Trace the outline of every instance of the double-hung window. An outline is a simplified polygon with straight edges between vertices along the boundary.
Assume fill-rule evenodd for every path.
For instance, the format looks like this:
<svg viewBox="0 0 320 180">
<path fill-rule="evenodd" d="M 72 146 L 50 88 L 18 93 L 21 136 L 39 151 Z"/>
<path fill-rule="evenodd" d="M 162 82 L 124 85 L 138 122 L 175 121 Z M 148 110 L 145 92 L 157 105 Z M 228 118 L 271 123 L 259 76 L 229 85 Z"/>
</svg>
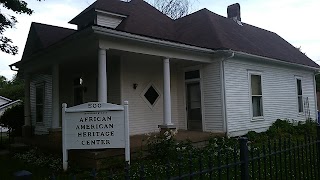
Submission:
<svg viewBox="0 0 320 180">
<path fill-rule="evenodd" d="M 44 114 L 44 105 L 45 97 L 44 99 L 45 95 L 45 84 L 43 83 L 36 85 L 36 122 L 39 123 L 43 122 Z"/>
<path fill-rule="evenodd" d="M 302 87 L 302 82 L 301 78 L 297 77 L 296 78 L 296 83 L 297 91 L 298 107 L 298 112 L 301 113 L 303 112 L 303 102 Z"/>
<path fill-rule="evenodd" d="M 261 73 L 259 73 L 249 72 L 250 90 L 251 102 L 251 106 L 252 118 L 255 119 L 259 117 L 263 117 L 263 103 L 262 86 L 262 82 Z"/>
</svg>

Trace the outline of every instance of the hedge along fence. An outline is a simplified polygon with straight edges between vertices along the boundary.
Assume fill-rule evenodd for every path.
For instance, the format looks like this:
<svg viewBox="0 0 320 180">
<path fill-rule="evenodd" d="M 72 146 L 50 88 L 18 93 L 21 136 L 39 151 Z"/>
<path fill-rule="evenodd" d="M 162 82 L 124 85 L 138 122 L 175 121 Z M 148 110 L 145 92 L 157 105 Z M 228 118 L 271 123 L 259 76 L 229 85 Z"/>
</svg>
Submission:
<svg viewBox="0 0 320 180">
<path fill-rule="evenodd" d="M 293 139 L 286 137 L 287 133 L 283 133 L 284 126 L 276 131 L 281 131 L 285 138 L 277 139 L 264 139 L 264 141 L 253 140 L 249 141 L 247 137 L 242 137 L 238 139 L 216 138 L 211 139 L 208 145 L 204 148 L 200 149 L 192 148 L 189 143 L 181 143 L 177 144 L 172 138 L 170 133 L 164 137 L 156 138 L 148 145 L 149 153 L 144 158 L 130 164 L 125 164 L 123 168 L 116 168 L 109 170 L 96 172 L 96 171 L 74 175 L 70 174 L 66 177 L 53 175 L 50 179 L 59 179 L 63 178 L 78 179 L 161 179 L 169 179 L 173 180 L 184 179 L 237 179 L 241 180 L 254 179 L 320 179 L 320 126 L 316 126 L 317 133 L 312 136 L 305 136 Z M 304 132 L 311 131 L 307 127 Z"/>
</svg>

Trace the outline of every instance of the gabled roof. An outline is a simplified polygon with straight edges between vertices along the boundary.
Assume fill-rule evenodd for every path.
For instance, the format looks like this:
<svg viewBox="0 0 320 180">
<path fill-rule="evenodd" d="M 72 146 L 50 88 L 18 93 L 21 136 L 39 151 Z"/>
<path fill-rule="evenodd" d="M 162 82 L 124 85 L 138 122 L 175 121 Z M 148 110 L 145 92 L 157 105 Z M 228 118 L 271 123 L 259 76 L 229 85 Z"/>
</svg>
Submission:
<svg viewBox="0 0 320 180">
<path fill-rule="evenodd" d="M 29 32 L 28 38 L 25 47 L 22 57 L 22 60 L 37 52 L 46 48 L 55 43 L 76 32 L 76 30 L 60 27 L 44 24 L 32 22 Z"/>
<path fill-rule="evenodd" d="M 175 21 L 176 32 L 175 39 L 180 42 L 216 50 L 223 49 L 232 50 L 275 59 L 293 63 L 301 64 L 319 68 L 317 64 L 285 40 L 275 33 L 244 23 L 241 26 L 231 19 L 216 14 L 206 9 L 203 9 L 187 16 L 179 19 Z"/>
<path fill-rule="evenodd" d="M 3 96 L 0 96 L 0 99 L 2 99 L 9 102 L 12 101 L 12 100 Z"/>
<path fill-rule="evenodd" d="M 142 0 L 132 0 L 129 2 L 125 2 L 118 0 L 97 0 L 77 16 L 69 22 L 76 23 L 87 13 L 97 10 L 104 11 L 127 16 L 116 29 L 117 30 L 158 39 L 166 40 L 215 50 L 232 50 L 292 63 L 304 65 L 312 67 L 319 68 L 319 65 L 317 64 L 285 40 L 275 33 L 244 23 L 242 27 L 231 19 L 218 15 L 206 9 L 200 10 L 194 13 L 179 19 L 173 20 Z M 73 30 L 35 23 L 31 28 L 24 54 L 28 54 L 28 45 L 37 47 L 32 49 L 31 53 L 34 53 L 34 49 L 39 50 L 47 47 L 52 44 L 61 40 L 75 31 Z M 35 33 L 31 31 L 35 31 L 39 39 L 30 37 Z M 29 44 L 29 38 L 33 40 Z"/>
</svg>

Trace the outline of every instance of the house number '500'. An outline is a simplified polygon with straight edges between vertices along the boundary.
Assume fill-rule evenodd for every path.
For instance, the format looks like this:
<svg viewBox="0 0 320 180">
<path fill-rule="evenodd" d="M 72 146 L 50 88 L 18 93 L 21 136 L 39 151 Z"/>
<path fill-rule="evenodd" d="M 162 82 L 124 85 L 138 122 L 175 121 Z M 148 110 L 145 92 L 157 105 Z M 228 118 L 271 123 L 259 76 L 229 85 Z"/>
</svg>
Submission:
<svg viewBox="0 0 320 180">
<path fill-rule="evenodd" d="M 88 104 L 88 108 L 101 108 L 101 104 Z"/>
</svg>

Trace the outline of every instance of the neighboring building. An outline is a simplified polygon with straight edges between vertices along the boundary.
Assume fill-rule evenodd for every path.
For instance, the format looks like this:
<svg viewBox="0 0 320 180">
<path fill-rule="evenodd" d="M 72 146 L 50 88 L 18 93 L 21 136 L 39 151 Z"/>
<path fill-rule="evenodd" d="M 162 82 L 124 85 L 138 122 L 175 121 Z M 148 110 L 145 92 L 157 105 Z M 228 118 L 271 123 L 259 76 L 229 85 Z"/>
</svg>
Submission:
<svg viewBox="0 0 320 180">
<path fill-rule="evenodd" d="M 5 111 L 5 110 L 16 105 L 20 104 L 21 102 L 21 100 L 12 100 L 2 96 L 0 96 L 0 117 Z"/>
<path fill-rule="evenodd" d="M 2 96 L 0 96 L 0 116 L 9 108 L 10 108 L 21 103 L 21 100 L 12 100 Z M 0 132 L 7 132 L 9 129 L 6 127 L 2 127 L 0 124 Z"/>
<path fill-rule="evenodd" d="M 24 75 L 26 87 L 25 112 L 25 126 L 27 130 L 32 123 L 36 134 L 47 134 L 51 131 L 59 130 L 61 126 L 61 104 L 66 103 L 70 106 L 93 101 L 108 102 L 121 105 L 125 100 L 129 101 L 130 127 L 130 135 L 157 131 L 158 127 L 224 133 L 234 136 L 243 134 L 250 130 L 261 131 L 266 130 L 277 118 L 303 121 L 309 117 L 313 119 L 317 117 L 316 108 L 315 75 L 320 66 L 275 33 L 242 22 L 240 16 L 240 6 L 235 4 L 228 7 L 228 18 L 216 14 L 206 9 L 200 10 L 180 19 L 172 20 L 142 0 L 132 0 L 128 2 L 117 0 L 98 0 L 69 22 L 78 26 L 77 30 L 36 23 L 32 23 L 21 61 L 10 66 L 19 68 L 19 73 Z"/>
</svg>

